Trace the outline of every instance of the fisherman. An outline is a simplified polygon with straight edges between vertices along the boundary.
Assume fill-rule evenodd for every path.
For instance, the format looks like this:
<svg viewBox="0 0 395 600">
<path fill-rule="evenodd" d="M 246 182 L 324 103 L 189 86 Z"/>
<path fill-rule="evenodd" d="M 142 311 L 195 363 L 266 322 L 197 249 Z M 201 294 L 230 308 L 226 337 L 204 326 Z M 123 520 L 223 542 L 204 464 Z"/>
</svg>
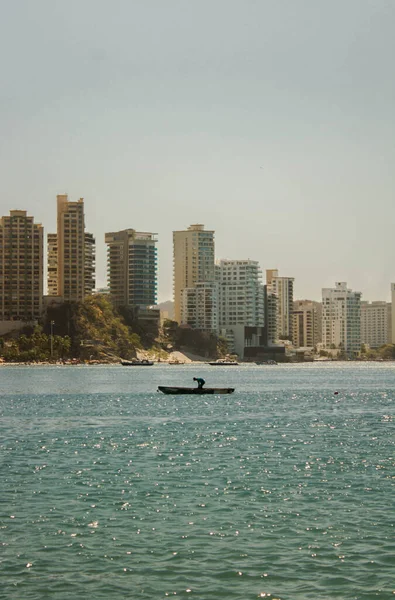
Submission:
<svg viewBox="0 0 395 600">
<path fill-rule="evenodd" d="M 197 382 L 198 386 L 198 389 L 202 389 L 205 383 L 205 380 L 202 378 L 198 378 L 194 377 L 193 380 Z"/>
</svg>

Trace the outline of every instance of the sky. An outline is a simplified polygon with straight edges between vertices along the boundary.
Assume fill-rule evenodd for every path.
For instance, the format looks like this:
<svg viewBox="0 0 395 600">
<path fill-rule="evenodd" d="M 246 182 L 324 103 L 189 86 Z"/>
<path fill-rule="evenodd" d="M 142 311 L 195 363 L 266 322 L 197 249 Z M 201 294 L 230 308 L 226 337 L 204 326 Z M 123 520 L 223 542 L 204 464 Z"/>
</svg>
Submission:
<svg viewBox="0 0 395 600">
<path fill-rule="evenodd" d="M 86 228 L 96 236 L 97 287 L 106 285 L 105 232 L 131 228 L 158 233 L 159 301 L 172 298 L 172 230 L 183 230 L 193 223 L 202 223 L 215 233 L 217 258 L 258 260 L 263 270 L 277 268 L 280 276 L 295 277 L 295 298 L 321 299 L 321 289 L 342 280 L 368 300 L 390 300 L 390 283 L 395 281 L 395 83 L 393 61 L 395 54 L 395 2 L 391 0 L 137 0 L 0 0 L 0 215 L 7 215 L 11 209 L 23 209 L 44 225 L 45 233 L 56 231 L 56 194 L 69 193 L 69 200 L 85 199 Z"/>
</svg>

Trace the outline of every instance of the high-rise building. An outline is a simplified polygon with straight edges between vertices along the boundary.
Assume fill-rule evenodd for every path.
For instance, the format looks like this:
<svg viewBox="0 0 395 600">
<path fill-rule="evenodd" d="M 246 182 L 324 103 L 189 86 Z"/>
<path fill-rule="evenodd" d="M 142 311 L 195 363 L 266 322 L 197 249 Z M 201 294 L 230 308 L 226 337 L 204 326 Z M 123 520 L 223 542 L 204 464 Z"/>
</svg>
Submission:
<svg viewBox="0 0 395 600">
<path fill-rule="evenodd" d="M 294 346 L 298 348 L 306 347 L 314 347 L 321 341 L 322 329 L 322 305 L 318 302 L 307 300 L 298 300 L 293 302 L 293 330 L 292 341 Z"/>
<path fill-rule="evenodd" d="M 293 290 L 294 278 L 284 277 L 278 277 L 278 270 L 274 269 L 266 271 L 266 282 L 268 290 L 268 294 L 274 294 L 277 298 L 277 339 L 292 339 L 293 325 L 292 313 L 293 309 Z"/>
<path fill-rule="evenodd" d="M 377 348 L 387 343 L 391 343 L 391 340 L 388 335 L 388 326 L 389 308 L 391 304 L 384 301 L 374 301 L 370 303 L 366 301 L 361 301 L 361 344 L 366 344 L 371 348 Z"/>
<path fill-rule="evenodd" d="M 215 280 L 214 271 L 214 231 L 206 231 L 203 224 L 194 224 L 184 231 L 173 231 L 173 275 L 175 320 L 181 324 L 182 289 L 193 288 L 198 283 L 212 282 Z"/>
<path fill-rule="evenodd" d="M 261 277 L 261 270 L 257 261 L 249 260 L 219 260 L 215 266 L 216 279 L 219 284 L 219 328 L 232 328 L 232 326 L 241 325 L 256 327 L 260 327 L 264 325 L 264 311 L 263 288 Z"/>
<path fill-rule="evenodd" d="M 58 254 L 57 233 L 48 233 L 47 236 L 47 280 L 48 296 L 58 296 Z"/>
<path fill-rule="evenodd" d="M 34 223 L 34 218 L 27 215 L 27 211 L 19 210 L 11 210 L 9 216 L 5 216 L 0 219 L 0 321 L 31 321 L 40 318 L 42 311 L 43 289 L 43 228 L 41 224 Z"/>
<path fill-rule="evenodd" d="M 188 325 L 194 329 L 198 329 L 203 331 L 217 333 L 218 331 L 218 283 L 214 282 L 201 282 L 190 288 L 184 288 L 181 293 L 181 323 Z"/>
<path fill-rule="evenodd" d="M 278 339 L 278 326 L 277 322 L 278 308 L 278 300 L 277 296 L 273 293 L 267 284 L 263 286 L 264 288 L 264 311 L 265 333 L 265 345 L 270 346 L 274 346 Z"/>
<path fill-rule="evenodd" d="M 345 352 L 349 357 L 353 357 L 360 351 L 361 343 L 361 293 L 350 290 L 345 282 L 337 282 L 334 288 L 326 288 L 322 289 L 322 328 L 323 344 L 325 348 L 336 348 Z"/>
<path fill-rule="evenodd" d="M 61 296 L 64 301 L 81 301 L 87 295 L 91 294 L 95 286 L 95 241 L 93 235 L 85 232 L 84 209 L 84 202 L 82 198 L 75 202 L 68 201 L 68 195 L 57 195 L 57 234 L 48 234 L 47 242 L 48 246 L 48 294 Z"/>
<path fill-rule="evenodd" d="M 57 234 L 51 233 L 47 235 L 47 275 L 48 295 L 53 296 L 60 296 L 66 301 L 81 301 L 86 295 L 91 295 L 95 287 L 95 240 L 92 234 L 85 231 L 84 210 L 84 202 L 82 198 L 75 202 L 70 202 L 66 194 L 57 196 Z"/>
<path fill-rule="evenodd" d="M 107 245 L 108 282 L 113 305 L 145 308 L 157 304 L 157 240 L 156 233 L 138 232 L 133 229 L 119 231 L 105 234 L 105 241 Z"/>
<path fill-rule="evenodd" d="M 85 232 L 84 265 L 84 296 L 92 295 L 95 288 L 95 274 L 96 270 L 95 255 L 95 239 L 92 233 Z"/>
</svg>

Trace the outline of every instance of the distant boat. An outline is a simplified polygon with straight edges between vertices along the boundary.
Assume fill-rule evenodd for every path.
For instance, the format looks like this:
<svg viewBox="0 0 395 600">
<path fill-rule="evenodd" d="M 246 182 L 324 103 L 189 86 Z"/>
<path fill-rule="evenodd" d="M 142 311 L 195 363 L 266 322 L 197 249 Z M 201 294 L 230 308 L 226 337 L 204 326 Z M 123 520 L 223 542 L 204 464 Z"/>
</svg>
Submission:
<svg viewBox="0 0 395 600">
<path fill-rule="evenodd" d="M 236 361 L 228 359 L 218 359 L 215 361 L 209 362 L 208 364 L 212 366 L 237 366 L 239 363 Z"/>
<path fill-rule="evenodd" d="M 258 361 L 254 363 L 257 365 L 275 365 L 279 364 L 274 360 L 270 359 L 266 361 Z"/>
<path fill-rule="evenodd" d="M 130 361 L 126 360 L 121 360 L 121 365 L 126 366 L 150 366 L 154 365 L 154 362 L 146 359 L 136 360 L 138 359 Z"/>
<path fill-rule="evenodd" d="M 165 394 L 179 394 L 195 394 L 199 395 L 210 394 L 229 394 L 234 392 L 236 390 L 233 388 L 202 388 L 192 387 L 194 388 L 182 387 L 158 386 L 158 390 Z"/>
</svg>

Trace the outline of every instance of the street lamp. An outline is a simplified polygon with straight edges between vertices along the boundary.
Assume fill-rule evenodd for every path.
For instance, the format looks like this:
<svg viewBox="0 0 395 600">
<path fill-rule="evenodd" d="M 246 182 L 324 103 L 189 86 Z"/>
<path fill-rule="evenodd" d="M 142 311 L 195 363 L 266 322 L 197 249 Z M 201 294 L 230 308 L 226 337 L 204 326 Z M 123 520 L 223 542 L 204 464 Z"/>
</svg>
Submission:
<svg viewBox="0 0 395 600">
<path fill-rule="evenodd" d="M 55 323 L 52 319 L 50 322 L 50 336 L 51 354 L 51 359 L 53 356 L 53 327 Z"/>
</svg>

